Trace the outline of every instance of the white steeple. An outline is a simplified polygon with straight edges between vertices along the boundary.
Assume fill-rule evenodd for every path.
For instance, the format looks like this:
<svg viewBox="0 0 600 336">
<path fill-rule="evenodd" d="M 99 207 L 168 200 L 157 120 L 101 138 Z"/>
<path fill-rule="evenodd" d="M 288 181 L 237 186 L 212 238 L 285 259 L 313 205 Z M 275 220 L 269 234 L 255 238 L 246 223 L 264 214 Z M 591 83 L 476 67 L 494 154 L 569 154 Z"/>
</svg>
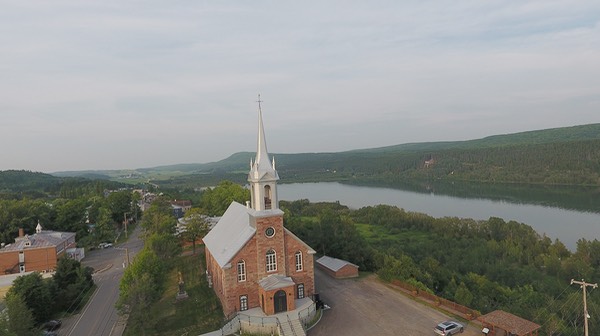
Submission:
<svg viewBox="0 0 600 336">
<path fill-rule="evenodd" d="M 276 182 L 279 178 L 277 171 L 275 169 L 275 160 L 271 163 L 269 159 L 264 131 L 260 95 L 258 97 L 258 111 L 259 115 L 257 149 L 256 158 L 251 163 L 251 167 L 248 178 L 251 188 L 251 204 L 252 208 L 259 211 L 263 210 L 278 209 L 278 204 Z"/>
<path fill-rule="evenodd" d="M 43 229 L 41 225 L 39 220 L 38 219 L 38 223 L 36 227 L 36 233 L 41 233 Z"/>
</svg>

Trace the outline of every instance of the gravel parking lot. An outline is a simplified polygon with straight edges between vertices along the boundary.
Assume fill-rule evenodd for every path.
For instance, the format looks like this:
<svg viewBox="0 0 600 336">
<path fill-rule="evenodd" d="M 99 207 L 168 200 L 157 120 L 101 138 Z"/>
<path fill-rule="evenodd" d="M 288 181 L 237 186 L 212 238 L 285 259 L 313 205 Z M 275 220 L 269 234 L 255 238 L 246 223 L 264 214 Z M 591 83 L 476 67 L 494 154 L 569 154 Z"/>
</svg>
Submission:
<svg viewBox="0 0 600 336">
<path fill-rule="evenodd" d="M 315 327 L 308 331 L 308 336 L 319 336 L 342 335 L 348 336 L 387 335 L 393 336 L 402 335 L 410 336 L 427 335 L 435 335 L 433 329 L 438 323 L 451 318 L 437 310 L 422 304 L 406 296 L 397 290 L 389 287 L 377 280 L 375 276 L 370 276 L 358 279 L 337 280 L 330 277 L 315 267 L 315 278 L 317 290 L 320 294 L 321 299 L 332 308 L 325 311 L 321 320 Z M 478 325 L 467 325 L 464 333 L 458 335 L 471 336 L 481 335 Z"/>
</svg>

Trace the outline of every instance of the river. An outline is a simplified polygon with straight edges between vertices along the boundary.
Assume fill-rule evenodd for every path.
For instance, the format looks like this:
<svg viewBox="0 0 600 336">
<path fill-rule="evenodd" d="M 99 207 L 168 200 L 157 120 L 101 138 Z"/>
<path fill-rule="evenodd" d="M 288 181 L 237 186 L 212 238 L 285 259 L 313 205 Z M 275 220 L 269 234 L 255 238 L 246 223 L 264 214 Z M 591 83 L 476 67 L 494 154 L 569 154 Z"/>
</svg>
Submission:
<svg viewBox="0 0 600 336">
<path fill-rule="evenodd" d="M 342 204 L 355 209 L 367 206 L 383 204 L 395 206 L 410 211 L 423 213 L 436 217 L 454 217 L 480 219 L 487 219 L 491 217 L 498 217 L 508 221 L 512 220 L 532 226 L 538 233 L 546 235 L 552 239 L 557 238 L 573 251 L 576 249 L 576 243 L 581 237 L 589 240 L 600 239 L 600 214 L 595 212 L 589 212 L 535 204 L 520 203 L 480 198 L 470 198 L 456 197 L 432 193 L 421 193 L 397 189 L 349 185 L 333 182 L 320 182 L 318 183 L 306 183 L 278 184 L 279 199 L 290 201 L 302 199 L 307 199 L 313 202 L 333 202 L 338 201 Z"/>
</svg>

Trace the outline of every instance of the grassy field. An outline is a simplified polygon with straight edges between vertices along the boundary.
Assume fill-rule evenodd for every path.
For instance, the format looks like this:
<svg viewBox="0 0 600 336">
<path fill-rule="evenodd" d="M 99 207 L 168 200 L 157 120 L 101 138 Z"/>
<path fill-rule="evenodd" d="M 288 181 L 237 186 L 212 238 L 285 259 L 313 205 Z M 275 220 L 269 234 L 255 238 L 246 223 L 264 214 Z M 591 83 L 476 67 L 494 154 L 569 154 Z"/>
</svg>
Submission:
<svg viewBox="0 0 600 336">
<path fill-rule="evenodd" d="M 165 292 L 160 300 L 150 307 L 153 323 L 152 330 L 146 330 L 146 335 L 197 335 L 219 329 L 223 320 L 223 313 L 218 299 L 212 289 L 208 287 L 205 274 L 203 249 L 197 247 L 196 251 L 202 251 L 195 255 L 183 256 L 178 258 L 176 265 L 170 273 Z M 185 300 L 177 301 L 176 296 L 178 291 L 179 271 L 181 271 L 185 285 L 185 289 L 189 297 Z M 125 335 L 134 335 L 126 330 Z"/>
<path fill-rule="evenodd" d="M 362 236 L 372 245 L 379 245 L 383 244 L 388 245 L 392 245 L 396 244 L 400 245 L 408 243 L 413 243 L 417 241 L 426 241 L 431 239 L 431 235 L 425 232 L 404 230 L 389 230 L 384 227 L 360 223 L 356 223 L 355 225 Z"/>
</svg>

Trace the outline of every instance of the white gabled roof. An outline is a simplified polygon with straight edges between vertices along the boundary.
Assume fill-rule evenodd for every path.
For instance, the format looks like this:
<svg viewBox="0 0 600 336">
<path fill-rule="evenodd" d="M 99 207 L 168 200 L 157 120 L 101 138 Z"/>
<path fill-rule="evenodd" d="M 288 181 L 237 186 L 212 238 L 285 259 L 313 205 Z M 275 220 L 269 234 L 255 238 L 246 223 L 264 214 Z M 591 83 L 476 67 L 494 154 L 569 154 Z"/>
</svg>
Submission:
<svg viewBox="0 0 600 336">
<path fill-rule="evenodd" d="M 226 268 L 230 267 L 229 262 L 254 235 L 257 229 L 250 224 L 250 215 L 253 210 L 234 201 L 230 205 L 224 214 L 215 226 L 203 239 L 206 246 L 221 268 Z"/>
<path fill-rule="evenodd" d="M 346 265 L 350 265 L 356 267 L 356 268 L 360 267 L 347 261 L 338 259 L 333 257 L 323 256 L 317 260 L 317 264 L 318 263 L 336 272 Z"/>
</svg>

